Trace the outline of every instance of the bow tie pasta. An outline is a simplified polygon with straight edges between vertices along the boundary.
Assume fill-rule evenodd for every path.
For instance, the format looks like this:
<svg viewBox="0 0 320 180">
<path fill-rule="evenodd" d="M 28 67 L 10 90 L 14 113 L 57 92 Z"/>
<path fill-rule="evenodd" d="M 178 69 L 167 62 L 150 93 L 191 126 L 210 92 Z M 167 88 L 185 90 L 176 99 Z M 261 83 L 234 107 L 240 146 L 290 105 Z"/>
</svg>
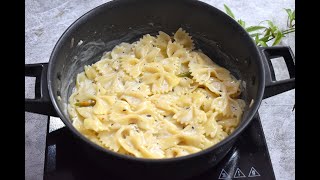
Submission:
<svg viewBox="0 0 320 180">
<path fill-rule="evenodd" d="M 76 86 L 69 100 L 68 111 L 75 128 L 90 140 L 107 149 L 126 155 L 143 158 L 171 158 L 195 153 L 212 146 L 224 139 L 238 126 L 246 103 L 239 98 L 240 92 L 240 81 L 233 77 L 228 70 L 218 65 L 202 52 L 194 49 L 194 44 L 191 36 L 180 28 L 172 37 L 161 31 L 157 36 L 145 35 L 138 41 L 131 44 L 127 43 L 121 43 L 102 56 L 101 60 L 91 65 L 85 66 L 83 72 L 77 75 Z"/>
</svg>

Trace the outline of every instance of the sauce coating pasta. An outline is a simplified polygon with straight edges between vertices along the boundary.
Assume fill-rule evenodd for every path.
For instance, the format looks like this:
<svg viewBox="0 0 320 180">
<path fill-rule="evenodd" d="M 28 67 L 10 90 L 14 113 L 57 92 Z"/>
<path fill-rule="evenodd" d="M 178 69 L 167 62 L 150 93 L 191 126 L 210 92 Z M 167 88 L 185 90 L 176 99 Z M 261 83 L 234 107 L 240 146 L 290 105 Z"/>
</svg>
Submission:
<svg viewBox="0 0 320 180">
<path fill-rule="evenodd" d="M 138 41 L 131 44 L 127 43 L 122 43 L 116 46 L 109 52 L 104 53 L 100 61 L 84 67 L 84 71 L 77 75 L 75 90 L 69 98 L 68 111 L 75 128 L 90 140 L 105 148 L 119 153 L 142 158 L 171 158 L 195 153 L 212 146 L 224 139 L 238 126 L 246 103 L 239 98 L 240 92 L 240 81 L 233 77 L 228 70 L 218 65 L 199 50 L 195 50 L 191 36 L 180 28 L 172 37 L 165 33 L 160 31 L 157 36 L 145 35 Z"/>
</svg>

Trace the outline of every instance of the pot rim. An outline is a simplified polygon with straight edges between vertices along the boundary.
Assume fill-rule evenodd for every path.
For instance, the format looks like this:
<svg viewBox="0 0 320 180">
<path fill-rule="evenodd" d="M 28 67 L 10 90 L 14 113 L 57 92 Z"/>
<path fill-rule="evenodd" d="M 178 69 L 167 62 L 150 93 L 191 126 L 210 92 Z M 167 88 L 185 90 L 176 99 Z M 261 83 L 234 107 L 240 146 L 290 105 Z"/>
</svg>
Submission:
<svg viewBox="0 0 320 180">
<path fill-rule="evenodd" d="M 50 98 L 55 109 L 57 113 L 65 125 L 78 137 L 85 142 L 90 146 L 94 147 L 98 151 L 112 155 L 120 159 L 128 160 L 137 162 L 158 163 L 167 163 L 181 161 L 199 157 L 220 148 L 232 140 L 237 138 L 244 130 L 249 124 L 257 112 L 263 98 L 265 87 L 265 70 L 262 62 L 263 58 L 258 47 L 257 47 L 252 39 L 244 29 L 236 21 L 220 10 L 206 3 L 200 1 L 186 0 L 182 3 L 189 3 L 195 6 L 203 8 L 210 11 L 215 11 L 222 16 L 234 26 L 238 28 L 241 34 L 250 39 L 250 46 L 255 49 L 256 52 L 255 57 L 261 61 L 257 61 L 258 67 L 262 75 L 260 76 L 257 97 L 254 101 L 248 114 L 246 122 L 242 117 L 241 122 L 237 128 L 229 135 L 224 139 L 216 144 L 208 148 L 195 153 L 179 157 L 158 159 L 141 158 L 137 157 L 130 156 L 118 153 L 108 149 L 104 148 L 97 144 L 93 142 L 80 133 L 71 123 L 67 117 L 66 118 L 59 108 L 56 99 L 52 90 L 52 83 L 50 79 L 52 75 L 53 63 L 58 50 L 62 43 L 64 38 L 68 36 L 77 25 L 80 22 L 84 21 L 88 18 L 95 14 L 96 12 L 115 5 L 119 2 L 124 3 L 129 2 L 128 0 L 113 0 L 98 6 L 92 9 L 81 16 L 70 25 L 64 32 L 60 37 L 54 47 L 49 60 L 48 67 L 47 77 L 48 87 Z M 130 2 L 134 2 L 132 0 Z"/>
</svg>

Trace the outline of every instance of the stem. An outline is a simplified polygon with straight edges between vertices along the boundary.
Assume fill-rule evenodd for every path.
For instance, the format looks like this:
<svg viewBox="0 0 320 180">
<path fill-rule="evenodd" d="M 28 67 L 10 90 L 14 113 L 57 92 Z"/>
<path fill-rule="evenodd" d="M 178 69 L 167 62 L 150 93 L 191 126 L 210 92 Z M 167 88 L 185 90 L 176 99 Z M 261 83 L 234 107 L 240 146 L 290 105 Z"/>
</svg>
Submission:
<svg viewBox="0 0 320 180">
<path fill-rule="evenodd" d="M 283 31 L 283 32 L 291 30 L 295 30 L 295 28 L 290 28 Z"/>
<path fill-rule="evenodd" d="M 292 27 L 292 21 L 290 19 L 290 26 L 288 27 Z"/>
<path fill-rule="evenodd" d="M 288 34 L 292 32 L 295 32 L 295 28 L 290 28 L 292 29 L 288 29 L 284 31 L 281 32 L 284 34 Z"/>
<path fill-rule="evenodd" d="M 282 32 L 283 35 L 288 34 L 294 32 L 295 32 L 295 28 L 290 28 L 292 29 L 288 29 L 283 31 Z M 275 38 L 276 37 L 272 37 L 272 38 L 267 40 L 266 42 L 268 42 Z"/>
</svg>

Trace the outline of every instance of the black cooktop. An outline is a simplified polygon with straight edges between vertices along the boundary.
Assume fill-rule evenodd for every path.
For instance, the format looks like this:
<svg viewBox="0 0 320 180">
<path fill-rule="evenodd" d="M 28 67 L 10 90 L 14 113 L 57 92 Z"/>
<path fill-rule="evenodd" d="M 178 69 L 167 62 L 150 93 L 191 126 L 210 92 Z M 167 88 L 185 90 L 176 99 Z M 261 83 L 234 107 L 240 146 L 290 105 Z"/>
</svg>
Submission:
<svg viewBox="0 0 320 180">
<path fill-rule="evenodd" d="M 275 180 L 275 177 L 268 150 L 259 115 L 257 114 L 249 126 L 241 135 L 234 146 L 224 159 L 216 166 L 202 174 L 187 180 L 215 180 L 224 179 L 229 180 L 233 179 L 246 180 Z M 89 160 L 85 159 L 80 150 L 78 151 L 74 149 L 78 147 L 74 142 L 71 134 L 68 129 L 66 129 L 60 119 L 56 118 L 49 118 L 46 145 L 44 175 L 44 180 L 60 180 L 64 179 L 71 180 L 98 180 L 102 179 L 111 180 L 115 179 L 119 180 L 119 178 L 111 175 L 109 172 L 102 172 Z"/>
</svg>

